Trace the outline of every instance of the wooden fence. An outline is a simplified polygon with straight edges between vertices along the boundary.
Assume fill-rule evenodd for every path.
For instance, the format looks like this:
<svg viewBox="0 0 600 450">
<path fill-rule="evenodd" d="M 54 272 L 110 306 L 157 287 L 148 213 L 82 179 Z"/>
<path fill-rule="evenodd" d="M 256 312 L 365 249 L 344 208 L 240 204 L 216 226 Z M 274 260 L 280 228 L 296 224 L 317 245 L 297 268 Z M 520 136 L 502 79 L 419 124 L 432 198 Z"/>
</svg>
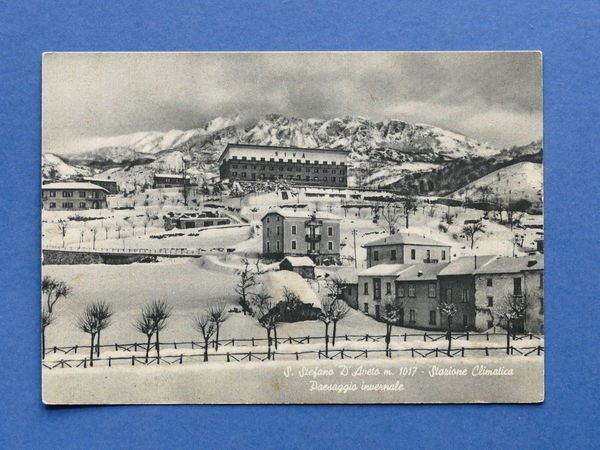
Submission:
<svg viewBox="0 0 600 450">
<path fill-rule="evenodd" d="M 392 334 L 391 339 L 399 339 L 404 342 L 415 341 L 434 342 L 446 339 L 446 333 L 433 332 L 411 333 Z M 325 336 L 305 336 L 293 337 L 279 337 L 270 339 L 273 344 L 306 344 L 325 343 Z M 268 338 L 240 338 L 222 339 L 218 341 L 219 346 L 227 347 L 254 346 L 268 344 Z M 342 334 L 336 336 L 336 342 L 385 342 L 385 335 L 358 334 Z M 486 342 L 498 338 L 506 339 L 506 333 L 472 332 L 452 333 L 452 340 L 470 340 L 474 338 L 485 338 Z M 121 344 L 117 343 L 100 345 L 101 350 L 132 352 L 145 351 L 148 344 L 135 342 Z M 72 346 L 62 346 L 46 347 L 43 354 L 76 354 L 81 351 L 89 351 L 90 345 L 76 345 Z M 161 349 L 204 349 L 204 342 L 192 341 L 166 342 L 160 342 Z M 541 336 L 531 333 L 511 337 L 512 341 L 525 340 L 542 340 Z M 211 348 L 215 346 L 216 339 L 209 342 Z M 155 343 L 151 343 L 149 349 L 155 349 Z M 329 336 L 330 342 L 333 336 Z"/>
<path fill-rule="evenodd" d="M 450 357 L 465 357 L 469 354 L 479 356 L 506 355 L 506 346 L 497 347 L 462 347 L 453 349 L 448 353 L 446 349 L 417 348 L 395 349 L 337 349 L 326 351 L 322 350 L 291 352 L 274 351 L 270 352 L 225 352 L 209 354 L 207 362 L 263 362 L 269 360 L 292 360 L 323 359 L 335 360 L 352 359 L 366 359 L 370 357 L 385 357 L 389 359 L 395 357 L 427 358 Z M 60 368 L 112 367 L 119 365 L 143 366 L 164 364 L 169 365 L 197 362 L 205 362 L 203 353 L 193 354 L 167 355 L 159 357 L 155 356 L 125 356 L 93 359 L 93 366 L 88 359 L 63 359 L 55 361 L 46 361 L 42 363 L 43 368 L 50 370 Z M 539 356 L 544 353 L 544 346 L 518 347 L 510 346 L 510 355 L 527 356 L 534 355 Z"/>
</svg>

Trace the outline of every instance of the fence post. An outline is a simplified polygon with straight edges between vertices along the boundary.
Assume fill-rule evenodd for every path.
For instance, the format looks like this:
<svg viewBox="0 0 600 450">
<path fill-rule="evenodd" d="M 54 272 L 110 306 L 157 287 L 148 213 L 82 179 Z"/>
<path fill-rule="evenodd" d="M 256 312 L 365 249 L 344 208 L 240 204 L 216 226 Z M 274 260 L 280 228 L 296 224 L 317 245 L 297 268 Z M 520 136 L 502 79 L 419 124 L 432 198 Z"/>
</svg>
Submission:
<svg viewBox="0 0 600 450">
<path fill-rule="evenodd" d="M 177 342 L 172 343 L 174 344 L 174 349 L 177 349 Z"/>
<path fill-rule="evenodd" d="M 345 340 L 348 341 L 349 339 L 347 334 L 345 334 Z"/>
<path fill-rule="evenodd" d="M 424 338 L 424 342 L 426 342 L 427 334 L 425 331 L 423 337 Z"/>
<path fill-rule="evenodd" d="M 407 333 L 405 333 L 404 336 L 404 342 L 408 341 L 407 340 Z"/>
<path fill-rule="evenodd" d="M 57 352 L 57 348 L 55 345 L 53 348 L 53 352 L 56 353 Z"/>
<path fill-rule="evenodd" d="M 252 346 L 255 346 L 255 341 L 254 337 L 251 338 Z"/>
<path fill-rule="evenodd" d="M 109 356 L 108 360 L 109 364 L 108 364 L 110 368 L 112 365 L 112 358 Z"/>
<path fill-rule="evenodd" d="M 318 350 L 318 359 L 321 359 L 321 350 Z"/>
<path fill-rule="evenodd" d="M 368 342 L 369 337 L 368 332 L 365 336 L 365 342 Z"/>
<path fill-rule="evenodd" d="M 435 356 L 437 359 L 438 355 L 438 347 L 436 347 L 435 352 Z"/>
<path fill-rule="evenodd" d="M 295 352 L 296 360 L 299 360 L 299 356 L 298 352 Z"/>
<path fill-rule="evenodd" d="M 486 341 L 489 341 L 489 332 L 486 332 Z"/>
<path fill-rule="evenodd" d="M 533 338 L 533 335 L 530 331 L 529 336 L 530 340 L 534 339 Z"/>
<path fill-rule="evenodd" d="M 226 355 L 227 359 L 227 362 L 230 362 L 230 355 L 228 351 Z"/>
<path fill-rule="evenodd" d="M 465 349 L 463 346 L 461 349 L 461 356 L 464 357 Z"/>
<path fill-rule="evenodd" d="M 365 359 L 368 359 L 368 349 L 366 349 L 365 352 Z"/>
<path fill-rule="evenodd" d="M 486 356 L 489 356 L 489 352 L 488 347 L 485 347 L 485 352 Z"/>
<path fill-rule="evenodd" d="M 541 353 L 541 346 L 538 345 L 537 350 L 537 355 L 539 356 Z"/>
<path fill-rule="evenodd" d="M 469 341 L 469 332 L 467 329 L 466 334 L 466 340 Z"/>
<path fill-rule="evenodd" d="M 250 351 L 248 355 L 249 355 L 249 361 L 251 361 L 252 356 L 252 352 Z"/>
<path fill-rule="evenodd" d="M 193 339 L 191 342 L 191 348 L 193 351 L 194 348 L 194 344 L 195 346 Z"/>
<path fill-rule="evenodd" d="M 74 352 L 76 355 L 78 350 L 78 345 L 75 345 Z"/>
<path fill-rule="evenodd" d="M 274 362 L 276 353 L 274 350 L 272 353 L 272 359 Z"/>
<path fill-rule="evenodd" d="M 179 363 L 182 364 L 183 362 L 183 354 L 180 354 Z"/>
<path fill-rule="evenodd" d="M 84 364 L 84 368 L 87 368 L 87 358 L 84 358 L 84 362 L 83 360 Z"/>
<path fill-rule="evenodd" d="M 510 355 L 513 355 L 514 352 L 512 351 L 514 351 L 514 347 L 512 346 L 510 346 Z"/>
<path fill-rule="evenodd" d="M 136 365 L 135 364 L 135 357 L 136 356 L 132 355 L 132 366 Z"/>
<path fill-rule="evenodd" d="M 233 337 L 231 341 L 232 342 L 232 346 L 235 346 L 235 340 Z"/>
<path fill-rule="evenodd" d="M 310 336 L 307 336 L 307 344 L 310 344 Z"/>
<path fill-rule="evenodd" d="M 411 357 L 415 358 L 414 357 L 414 348 L 411 347 Z"/>
<path fill-rule="evenodd" d="M 340 353 L 341 355 L 341 359 L 344 359 L 344 349 L 342 349 Z"/>
</svg>

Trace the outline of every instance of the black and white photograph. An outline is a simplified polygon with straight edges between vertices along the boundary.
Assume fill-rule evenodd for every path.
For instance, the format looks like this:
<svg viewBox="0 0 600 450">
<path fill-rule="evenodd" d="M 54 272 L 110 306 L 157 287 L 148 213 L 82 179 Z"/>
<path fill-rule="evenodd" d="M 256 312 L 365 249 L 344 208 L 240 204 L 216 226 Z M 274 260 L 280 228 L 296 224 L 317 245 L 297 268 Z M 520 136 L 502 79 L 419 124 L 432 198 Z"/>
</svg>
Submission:
<svg viewBox="0 0 600 450">
<path fill-rule="evenodd" d="M 291 52 L 45 53 L 42 67 L 41 268 L 41 364 L 43 401 L 48 405 L 135 404 L 539 403 L 544 401 L 544 215 L 542 53 L 530 51 L 500 52 Z"/>
</svg>

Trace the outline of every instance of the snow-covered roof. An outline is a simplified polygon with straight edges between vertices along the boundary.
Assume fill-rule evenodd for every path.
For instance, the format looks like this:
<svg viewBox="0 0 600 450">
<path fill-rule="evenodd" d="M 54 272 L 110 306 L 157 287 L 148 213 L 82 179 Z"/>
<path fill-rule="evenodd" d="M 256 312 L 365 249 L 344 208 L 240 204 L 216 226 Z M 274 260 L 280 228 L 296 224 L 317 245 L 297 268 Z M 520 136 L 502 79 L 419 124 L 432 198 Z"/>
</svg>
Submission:
<svg viewBox="0 0 600 450">
<path fill-rule="evenodd" d="M 408 269 L 412 265 L 408 264 L 379 264 L 368 269 L 358 272 L 358 276 L 396 276 L 404 270 Z"/>
<path fill-rule="evenodd" d="M 295 210 L 288 208 L 278 208 L 267 211 L 263 217 L 263 219 L 270 214 L 278 214 L 283 217 L 290 218 L 298 218 L 309 219 L 313 212 L 313 211 L 306 209 L 299 209 Z M 318 219 L 341 220 L 341 218 L 331 213 L 325 212 L 316 212 L 316 218 Z"/>
<path fill-rule="evenodd" d="M 91 182 L 93 183 L 94 181 L 98 182 L 113 183 L 117 183 L 117 181 L 115 180 L 110 179 L 106 179 L 87 177 L 83 177 L 82 179 L 85 181 Z"/>
<path fill-rule="evenodd" d="M 315 267 L 315 263 L 307 256 L 297 257 L 292 256 L 288 256 L 283 259 L 280 264 L 287 260 L 293 268 L 294 267 Z"/>
<path fill-rule="evenodd" d="M 462 275 L 468 275 L 473 274 L 475 270 L 480 268 L 499 256 L 492 255 L 477 255 L 475 256 L 466 256 L 460 257 L 451 262 L 443 269 L 439 273 L 440 276 Z"/>
<path fill-rule="evenodd" d="M 448 264 L 447 262 L 443 263 L 420 263 L 411 265 L 407 268 L 399 273 L 396 279 L 398 281 L 435 281 L 441 270 L 445 268 Z"/>
<path fill-rule="evenodd" d="M 109 192 L 105 188 L 88 182 L 59 182 L 55 183 L 50 183 L 42 185 L 42 190 L 59 190 L 63 189 L 84 190 L 101 190 L 105 192 Z"/>
<path fill-rule="evenodd" d="M 334 162 L 345 163 L 350 151 L 339 148 L 332 149 L 328 148 L 305 148 L 299 147 L 277 146 L 258 145 L 252 144 L 233 143 L 228 145 L 220 156 L 218 162 L 220 163 L 230 155 L 236 153 L 240 156 L 245 156 L 249 161 L 253 157 L 257 159 L 261 157 L 270 158 L 301 159 L 307 159 L 320 158 Z M 281 151 L 285 155 L 279 155 Z"/>
<path fill-rule="evenodd" d="M 184 178 L 184 175 L 183 174 L 179 174 L 161 173 L 156 173 L 155 172 L 154 177 L 173 178 Z M 186 174 L 185 178 L 190 178 L 190 176 Z"/>
<path fill-rule="evenodd" d="M 405 244 L 412 245 L 420 245 L 435 246 L 450 247 L 452 244 L 445 243 L 416 234 L 402 233 L 399 233 L 365 243 L 362 247 L 397 245 Z"/>
<path fill-rule="evenodd" d="M 536 255 L 532 255 L 517 257 L 502 257 L 494 260 L 473 272 L 477 275 L 484 274 L 496 274 L 517 273 L 525 271 L 535 271 L 544 270 L 544 257 L 541 253 Z"/>
</svg>

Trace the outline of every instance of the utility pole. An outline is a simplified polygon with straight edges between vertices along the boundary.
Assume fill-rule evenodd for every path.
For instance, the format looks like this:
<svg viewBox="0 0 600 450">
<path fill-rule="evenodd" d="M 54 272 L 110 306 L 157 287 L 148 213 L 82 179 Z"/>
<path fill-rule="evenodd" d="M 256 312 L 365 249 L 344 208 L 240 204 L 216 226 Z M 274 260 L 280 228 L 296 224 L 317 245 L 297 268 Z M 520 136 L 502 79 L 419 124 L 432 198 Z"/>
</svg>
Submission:
<svg viewBox="0 0 600 450">
<path fill-rule="evenodd" d="M 352 231 L 353 236 L 354 252 L 354 258 L 355 268 L 357 268 L 357 260 L 356 241 L 356 237 L 357 231 L 358 230 L 354 229 Z"/>
</svg>

